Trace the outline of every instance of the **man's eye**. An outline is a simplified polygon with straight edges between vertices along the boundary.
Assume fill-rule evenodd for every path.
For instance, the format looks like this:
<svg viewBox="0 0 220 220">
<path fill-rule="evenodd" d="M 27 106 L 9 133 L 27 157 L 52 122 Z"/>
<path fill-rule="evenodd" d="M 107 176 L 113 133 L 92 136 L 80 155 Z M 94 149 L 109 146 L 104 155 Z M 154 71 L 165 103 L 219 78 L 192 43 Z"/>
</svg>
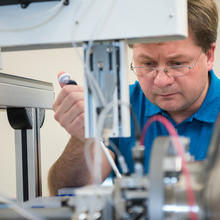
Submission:
<svg viewBox="0 0 220 220">
<path fill-rule="evenodd" d="M 148 67 L 152 68 L 150 67 L 156 67 L 158 65 L 154 62 L 145 62 L 143 65 L 143 66 Z"/>
<path fill-rule="evenodd" d="M 171 61 L 173 62 L 169 62 L 168 65 L 169 66 L 180 66 L 185 64 L 183 62 L 175 61 Z"/>
</svg>

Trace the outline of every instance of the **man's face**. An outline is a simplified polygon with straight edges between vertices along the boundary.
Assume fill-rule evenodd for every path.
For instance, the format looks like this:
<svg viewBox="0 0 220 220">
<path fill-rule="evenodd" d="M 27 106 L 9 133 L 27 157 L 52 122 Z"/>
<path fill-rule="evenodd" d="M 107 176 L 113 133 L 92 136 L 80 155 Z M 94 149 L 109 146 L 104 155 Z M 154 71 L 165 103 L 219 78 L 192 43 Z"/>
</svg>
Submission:
<svg viewBox="0 0 220 220">
<path fill-rule="evenodd" d="M 160 69 L 156 74 L 138 75 L 138 79 L 141 87 L 146 97 L 152 102 L 172 115 L 173 114 L 184 111 L 195 112 L 201 105 L 206 95 L 209 86 L 208 71 L 212 69 L 213 65 L 214 57 L 215 43 L 207 53 L 204 53 L 201 48 L 196 46 L 190 35 L 187 39 L 183 40 L 162 43 L 142 44 L 138 44 L 134 45 L 133 53 L 134 57 L 134 66 L 146 66 L 152 65 Z M 172 65 L 184 65 L 191 66 L 195 63 L 192 69 L 190 69 L 186 75 L 175 77 L 169 77 L 163 70 L 164 67 Z"/>
</svg>

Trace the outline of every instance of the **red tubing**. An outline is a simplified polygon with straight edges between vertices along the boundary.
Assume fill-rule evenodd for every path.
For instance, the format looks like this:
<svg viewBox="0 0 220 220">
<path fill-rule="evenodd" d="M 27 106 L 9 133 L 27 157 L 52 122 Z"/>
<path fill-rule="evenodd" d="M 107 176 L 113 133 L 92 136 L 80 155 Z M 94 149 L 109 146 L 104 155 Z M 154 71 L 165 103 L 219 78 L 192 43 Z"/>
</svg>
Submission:
<svg viewBox="0 0 220 220">
<path fill-rule="evenodd" d="M 182 172 L 185 178 L 186 184 L 186 190 L 187 204 L 191 207 L 190 212 L 190 219 L 193 220 L 198 220 L 198 216 L 196 212 L 193 211 L 193 206 L 195 206 L 195 200 L 194 191 L 193 193 L 190 177 L 190 175 L 185 157 L 184 150 L 180 141 L 179 138 L 175 138 L 173 139 L 174 143 L 174 147 L 177 152 L 177 154 L 181 157 L 182 161 Z M 178 135 L 174 127 L 169 120 L 161 115 L 155 115 L 150 118 L 145 125 L 141 135 L 140 144 L 144 146 L 144 141 L 146 134 L 147 131 L 152 122 L 157 121 L 161 122 L 165 127 L 167 130 L 170 136 L 177 137 L 178 137 Z"/>
</svg>

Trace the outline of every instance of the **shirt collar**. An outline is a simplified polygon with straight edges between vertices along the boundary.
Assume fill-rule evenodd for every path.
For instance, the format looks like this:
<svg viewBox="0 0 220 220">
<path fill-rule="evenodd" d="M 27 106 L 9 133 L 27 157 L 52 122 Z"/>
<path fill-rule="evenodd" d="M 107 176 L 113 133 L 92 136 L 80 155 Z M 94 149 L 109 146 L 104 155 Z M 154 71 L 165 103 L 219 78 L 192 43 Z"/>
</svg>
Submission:
<svg viewBox="0 0 220 220">
<path fill-rule="evenodd" d="M 220 81 L 216 76 L 213 70 L 212 69 L 209 73 L 210 77 L 210 83 L 208 91 L 204 101 L 198 111 L 184 121 L 192 121 L 193 119 L 194 118 L 201 121 L 208 122 L 215 122 L 219 112 L 220 100 L 220 94 L 217 93 L 219 92 L 215 92 L 218 86 L 220 90 Z M 148 117 L 161 113 L 166 115 L 165 111 L 159 107 L 153 104 L 146 98 L 145 105 L 145 116 Z"/>
<path fill-rule="evenodd" d="M 219 112 L 220 106 L 220 93 L 219 95 L 220 89 L 220 81 L 215 74 L 213 70 L 212 69 L 209 73 L 210 79 L 210 83 L 208 91 L 206 96 L 201 106 L 198 111 L 191 116 L 198 120 L 206 122 L 215 122 Z"/>
<path fill-rule="evenodd" d="M 145 105 L 145 112 L 144 116 L 149 117 L 163 112 L 163 110 L 159 107 L 153 104 L 146 98 Z"/>
</svg>

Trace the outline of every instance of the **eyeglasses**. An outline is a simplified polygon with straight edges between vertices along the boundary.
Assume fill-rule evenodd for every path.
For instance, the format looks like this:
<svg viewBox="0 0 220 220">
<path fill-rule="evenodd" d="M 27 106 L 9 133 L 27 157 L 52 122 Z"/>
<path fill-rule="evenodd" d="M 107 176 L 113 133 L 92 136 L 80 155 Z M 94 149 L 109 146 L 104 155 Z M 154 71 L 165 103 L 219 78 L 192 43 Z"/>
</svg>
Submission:
<svg viewBox="0 0 220 220">
<path fill-rule="evenodd" d="M 175 62 L 179 64 L 172 65 L 168 65 L 164 67 L 156 67 L 155 63 L 153 62 L 146 62 L 145 66 L 133 66 L 133 63 L 130 64 L 130 69 L 138 76 L 144 77 L 145 76 L 149 76 L 154 77 L 159 71 L 163 71 L 167 76 L 171 77 L 175 77 L 187 75 L 189 72 L 189 70 L 193 69 L 202 53 L 202 51 L 197 58 L 194 61 L 192 65 L 182 65 L 181 62 Z"/>
</svg>

